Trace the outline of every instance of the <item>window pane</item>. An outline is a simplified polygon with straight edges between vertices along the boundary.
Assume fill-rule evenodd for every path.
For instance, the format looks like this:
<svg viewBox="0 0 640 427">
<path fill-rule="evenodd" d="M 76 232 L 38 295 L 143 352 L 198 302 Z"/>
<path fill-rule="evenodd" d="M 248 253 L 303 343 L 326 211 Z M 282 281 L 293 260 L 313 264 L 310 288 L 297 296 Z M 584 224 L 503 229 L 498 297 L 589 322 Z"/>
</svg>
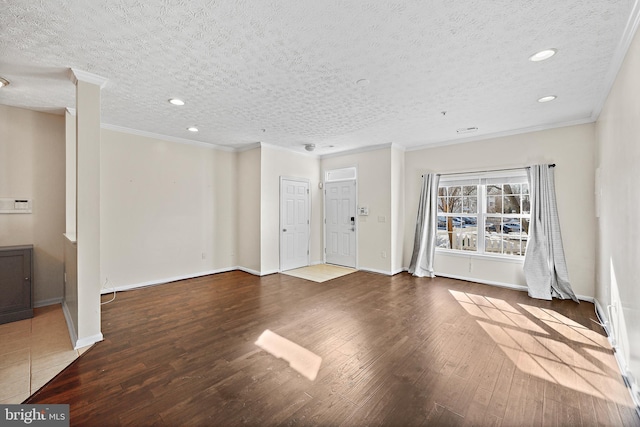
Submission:
<svg viewBox="0 0 640 427">
<path fill-rule="evenodd" d="M 502 213 L 501 210 L 501 196 L 488 196 L 486 205 L 487 213 Z"/>
<path fill-rule="evenodd" d="M 447 192 L 447 191 L 446 187 L 439 187 L 438 190 L 438 196 L 446 196 Z"/>
<path fill-rule="evenodd" d="M 462 218 L 464 222 L 464 227 L 466 228 L 475 227 L 473 228 L 477 227 L 477 217 L 475 216 L 468 216 Z"/>
<path fill-rule="evenodd" d="M 446 198 L 442 197 L 439 197 L 438 200 L 438 212 L 444 212 L 445 210 L 446 202 Z"/>
<path fill-rule="evenodd" d="M 440 231 L 440 226 L 439 228 L 439 232 L 438 230 L 437 235 L 436 246 L 439 248 L 450 248 L 450 244 L 449 235 L 446 230 L 442 231 Z"/>
<path fill-rule="evenodd" d="M 461 195 L 461 188 L 460 186 L 457 186 L 453 187 L 448 187 L 448 195 L 451 196 L 457 196 Z"/>
<path fill-rule="evenodd" d="M 461 249 L 465 251 L 477 251 L 477 232 L 473 229 L 469 228 L 465 228 L 458 234 L 457 239 L 458 243 Z"/>
<path fill-rule="evenodd" d="M 509 195 L 505 194 L 504 199 L 504 213 L 520 213 L 520 196 L 518 195 Z"/>
<path fill-rule="evenodd" d="M 463 194 L 466 196 L 477 196 L 477 186 L 467 186 L 463 187 Z"/>
<path fill-rule="evenodd" d="M 446 217 L 442 216 L 438 216 L 437 219 L 437 226 L 438 230 L 446 230 Z"/>
<path fill-rule="evenodd" d="M 529 194 L 529 185 L 527 184 L 522 184 L 522 193 L 525 194 Z"/>
<path fill-rule="evenodd" d="M 528 235 L 529 231 L 530 218 L 523 218 L 522 221 L 522 233 L 526 235 Z"/>
<path fill-rule="evenodd" d="M 504 218 L 503 220 L 502 227 L 503 233 L 511 235 L 515 235 L 519 236 L 521 231 L 521 224 L 519 219 L 512 219 Z"/>
<path fill-rule="evenodd" d="M 485 235 L 485 251 L 489 253 L 502 253 L 502 238 L 500 234 L 493 233 Z"/>
<path fill-rule="evenodd" d="M 487 217 L 485 221 L 485 232 L 488 233 L 495 233 L 500 232 L 501 228 L 501 218 L 497 217 Z"/>
<path fill-rule="evenodd" d="M 519 184 L 505 184 L 504 187 L 504 193 L 507 194 L 516 194 L 514 195 L 520 194 L 521 190 L 521 185 Z"/>
<path fill-rule="evenodd" d="M 525 214 L 530 214 L 530 196 L 528 195 L 523 195 L 522 200 L 522 213 Z"/>
<path fill-rule="evenodd" d="M 462 197 L 452 197 L 448 200 L 450 201 L 451 212 L 456 213 L 461 213 L 462 211 Z"/>
<path fill-rule="evenodd" d="M 502 193 L 502 186 L 500 185 L 487 185 L 487 194 L 490 195 L 501 195 Z"/>
<path fill-rule="evenodd" d="M 477 198 L 473 197 L 465 197 L 463 201 L 463 212 L 466 213 L 472 213 L 476 214 L 477 212 Z"/>
</svg>

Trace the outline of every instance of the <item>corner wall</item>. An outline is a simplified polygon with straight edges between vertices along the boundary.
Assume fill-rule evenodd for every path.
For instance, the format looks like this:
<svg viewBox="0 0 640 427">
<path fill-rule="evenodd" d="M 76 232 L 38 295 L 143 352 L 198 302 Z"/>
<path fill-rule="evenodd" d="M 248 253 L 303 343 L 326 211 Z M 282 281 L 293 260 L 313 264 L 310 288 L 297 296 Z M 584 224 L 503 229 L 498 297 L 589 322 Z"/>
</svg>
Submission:
<svg viewBox="0 0 640 427">
<path fill-rule="evenodd" d="M 237 187 L 234 179 L 236 168 L 236 153 L 203 146 L 177 143 L 126 133 L 101 129 L 101 283 L 105 292 L 113 288 L 122 289 L 224 271 L 235 268 L 235 216 Z"/>
<path fill-rule="evenodd" d="M 357 185 L 358 189 L 357 206 L 367 206 L 369 210 L 369 216 L 358 216 L 358 239 L 357 268 L 384 274 L 393 274 L 392 267 L 392 195 L 391 148 L 382 148 L 376 150 L 328 157 L 321 160 L 321 167 L 322 173 L 329 170 L 356 166 L 357 170 Z"/>
<path fill-rule="evenodd" d="M 34 301 L 36 306 L 61 303 L 63 295 L 63 284 L 64 258 L 63 235 L 65 231 L 65 125 L 64 116 L 50 114 L 0 105 L 0 197 L 16 197 L 31 198 L 33 201 L 32 214 L 0 214 L 0 246 L 34 244 Z"/>
<path fill-rule="evenodd" d="M 640 209 L 640 97 L 640 35 L 636 34 L 599 118 L 596 124 L 597 134 L 597 165 L 600 169 L 599 186 L 595 191 L 601 196 L 598 205 L 600 213 L 598 228 L 596 299 L 618 348 L 616 352 L 622 365 L 622 370 L 631 382 L 636 403 L 640 402 L 640 287 L 637 282 L 640 275 L 640 224 L 638 220 Z M 610 314 L 606 308 L 612 305 Z"/>
<path fill-rule="evenodd" d="M 236 207 L 237 227 L 236 243 L 237 247 L 237 264 L 240 269 L 257 275 L 261 275 L 261 181 L 261 147 L 237 153 L 237 171 L 235 178 L 237 189 L 237 203 Z"/>
<path fill-rule="evenodd" d="M 318 185 L 320 181 L 320 166 L 317 158 L 283 149 L 262 145 L 261 150 L 261 207 L 260 211 L 261 249 L 261 274 L 267 274 L 279 272 L 280 244 L 280 176 L 309 179 L 310 184 L 310 263 L 314 264 L 323 262 L 322 251 L 322 206 L 323 200 Z"/>
</svg>

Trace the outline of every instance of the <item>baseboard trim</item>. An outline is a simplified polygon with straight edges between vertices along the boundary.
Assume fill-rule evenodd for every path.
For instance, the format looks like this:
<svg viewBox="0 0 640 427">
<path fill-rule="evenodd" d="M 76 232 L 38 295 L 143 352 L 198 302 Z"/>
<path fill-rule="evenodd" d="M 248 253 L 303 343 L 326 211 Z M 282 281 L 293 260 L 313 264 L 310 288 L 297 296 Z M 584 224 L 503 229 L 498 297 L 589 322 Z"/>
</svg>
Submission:
<svg viewBox="0 0 640 427">
<path fill-rule="evenodd" d="M 489 285 L 521 291 L 527 292 L 528 290 L 527 286 L 522 285 L 518 285 L 509 283 L 486 280 L 475 278 L 456 275 L 447 274 L 435 272 L 436 277 L 444 277 L 453 279 L 466 281 Z M 594 302 L 594 298 L 589 296 L 579 295 L 575 295 L 579 300 L 589 302 Z"/>
<path fill-rule="evenodd" d="M 360 271 L 364 271 L 389 276 L 395 275 L 391 271 L 377 270 L 378 269 L 366 268 L 361 267 L 357 269 Z"/>
<path fill-rule="evenodd" d="M 167 278 L 158 279 L 149 281 L 126 285 L 116 286 L 101 289 L 101 294 L 107 294 L 115 292 L 130 290 L 145 287 L 158 285 L 176 281 L 194 278 L 231 271 L 239 269 L 236 267 L 227 268 L 207 271 L 186 275 L 175 276 Z"/>
<path fill-rule="evenodd" d="M 65 299 L 62 303 L 62 308 L 71 341 L 75 349 L 75 344 L 77 341 L 77 333 L 73 322 L 72 317 Z"/>
<path fill-rule="evenodd" d="M 238 266 L 234 269 L 250 274 L 257 276 L 261 276 L 262 275 L 259 271 L 255 270 L 240 266 Z"/>
<path fill-rule="evenodd" d="M 636 412 L 640 418 L 640 385 L 631 373 L 627 369 L 628 364 L 624 356 L 623 352 L 618 350 L 618 347 L 614 336 L 612 338 L 610 319 L 607 317 L 606 312 L 597 298 L 593 298 L 597 317 L 607 336 L 609 342 L 614 351 L 614 355 L 620 372 L 625 384 L 628 388 L 633 401 L 636 406 Z"/>
<path fill-rule="evenodd" d="M 61 297 L 55 297 L 57 298 L 52 298 L 44 300 L 36 301 L 34 303 L 34 308 L 36 308 L 48 306 L 58 304 L 62 304 L 63 302 L 63 298 Z"/>
<path fill-rule="evenodd" d="M 84 347 L 91 345 L 92 345 L 103 340 L 104 338 L 102 334 L 103 333 L 99 333 L 94 335 L 80 339 L 76 340 L 75 343 L 74 349 L 77 350 Z"/>
</svg>

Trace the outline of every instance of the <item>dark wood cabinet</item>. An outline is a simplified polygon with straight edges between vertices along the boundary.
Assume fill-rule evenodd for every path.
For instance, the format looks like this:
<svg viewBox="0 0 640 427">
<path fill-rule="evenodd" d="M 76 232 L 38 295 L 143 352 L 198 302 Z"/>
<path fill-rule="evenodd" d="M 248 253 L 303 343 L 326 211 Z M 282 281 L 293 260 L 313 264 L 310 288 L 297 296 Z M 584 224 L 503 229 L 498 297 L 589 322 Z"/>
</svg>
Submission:
<svg viewBox="0 0 640 427">
<path fill-rule="evenodd" d="M 22 246 L 0 247 L 0 324 L 29 318 L 33 317 L 33 245 Z"/>
</svg>

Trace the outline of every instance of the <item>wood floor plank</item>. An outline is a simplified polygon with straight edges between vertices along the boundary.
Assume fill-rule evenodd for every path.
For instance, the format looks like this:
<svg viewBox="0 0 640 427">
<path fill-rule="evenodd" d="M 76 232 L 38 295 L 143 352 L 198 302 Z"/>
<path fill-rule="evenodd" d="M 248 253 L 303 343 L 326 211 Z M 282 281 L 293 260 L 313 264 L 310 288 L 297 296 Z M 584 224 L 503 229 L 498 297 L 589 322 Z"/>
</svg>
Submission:
<svg viewBox="0 0 640 427">
<path fill-rule="evenodd" d="M 102 330 L 105 338 L 27 400 L 27 403 L 69 403 L 72 425 L 262 425 L 346 425 L 463 425 L 467 426 L 510 425 L 640 425 L 603 333 L 596 324 L 593 304 L 532 300 L 523 292 L 443 278 L 416 278 L 404 273 L 391 277 L 359 271 L 321 284 L 279 274 L 259 277 L 236 271 L 118 293 L 116 301 L 102 306 Z M 316 381 L 310 381 L 283 360 L 254 345 L 266 328 L 322 357 Z"/>
</svg>

